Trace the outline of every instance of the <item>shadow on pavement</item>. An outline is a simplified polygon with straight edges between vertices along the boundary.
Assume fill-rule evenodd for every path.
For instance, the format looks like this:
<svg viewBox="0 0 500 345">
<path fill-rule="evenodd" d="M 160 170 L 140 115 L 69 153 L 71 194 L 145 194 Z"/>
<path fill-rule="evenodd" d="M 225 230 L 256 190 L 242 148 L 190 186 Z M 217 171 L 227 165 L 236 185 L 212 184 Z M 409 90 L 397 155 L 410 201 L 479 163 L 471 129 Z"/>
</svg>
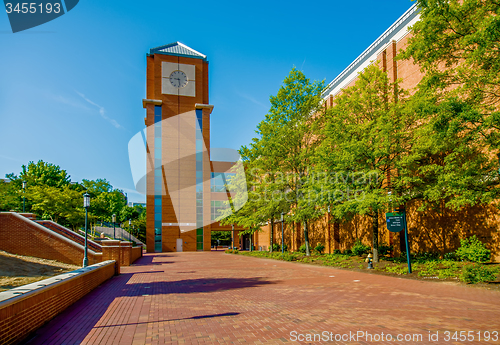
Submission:
<svg viewBox="0 0 500 345">
<path fill-rule="evenodd" d="M 123 298 L 146 298 L 157 295 L 203 293 L 255 287 L 268 284 L 276 284 L 278 281 L 268 281 L 261 278 L 207 278 L 172 280 L 172 274 L 156 270 L 141 272 L 120 274 L 105 282 L 60 314 L 46 325 L 39 329 L 22 344 L 38 344 L 56 342 L 59 334 L 72 333 L 65 343 L 81 343 L 93 328 L 111 327 L 114 325 L 96 326 L 108 310 L 111 304 L 123 302 Z M 184 319 L 164 320 L 150 319 L 146 322 L 133 322 L 139 320 L 130 320 L 130 316 L 124 316 L 120 315 L 120 319 L 125 320 L 124 325 L 137 325 L 143 323 L 152 323 L 164 321 L 184 320 Z M 204 315 L 194 315 L 185 319 L 200 319 L 239 315 L 231 312 L 222 314 Z M 136 266 L 149 266 L 154 265 L 151 257 L 142 257 Z M 158 274 L 163 276 L 153 278 L 153 282 L 143 282 L 148 279 L 142 275 Z M 130 303 L 139 303 L 138 309 L 146 305 L 142 301 L 136 300 Z M 117 318 L 111 314 L 107 318 Z M 108 322 L 100 322 L 104 325 Z"/>
<path fill-rule="evenodd" d="M 235 316 L 241 314 L 236 312 L 231 312 L 229 313 L 214 314 L 208 315 L 204 315 L 191 317 L 174 319 L 164 319 L 152 321 L 144 322 L 129 323 L 123 324 L 117 324 L 109 325 L 97 326 L 94 328 L 102 328 L 115 327 L 122 326 L 135 325 L 152 323 L 157 322 L 166 322 L 183 320 L 198 319 L 202 319 L 220 317 L 231 316 Z"/>
</svg>

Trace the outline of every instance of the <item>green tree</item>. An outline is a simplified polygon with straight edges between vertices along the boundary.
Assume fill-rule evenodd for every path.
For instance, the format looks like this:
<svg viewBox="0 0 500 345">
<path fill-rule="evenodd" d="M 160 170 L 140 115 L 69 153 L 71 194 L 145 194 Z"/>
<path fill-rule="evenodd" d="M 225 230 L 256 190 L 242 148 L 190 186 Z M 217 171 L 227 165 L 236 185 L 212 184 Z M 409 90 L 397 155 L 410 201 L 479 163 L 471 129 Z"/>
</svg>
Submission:
<svg viewBox="0 0 500 345">
<path fill-rule="evenodd" d="M 411 153 L 399 168 L 399 172 L 408 191 L 408 199 L 418 199 L 422 201 L 421 210 L 432 208 L 442 211 L 443 207 L 458 211 L 465 207 L 489 203 L 499 197 L 498 158 L 485 149 L 484 138 L 481 128 L 470 125 L 483 116 L 477 106 L 452 95 L 438 101 L 439 96 L 419 91 L 412 97 L 410 111 L 418 116 L 420 125 L 415 130 Z"/>
<path fill-rule="evenodd" d="M 15 183 L 11 181 L 6 182 L 2 180 L 0 182 L 0 211 L 9 211 L 11 210 L 22 211 L 22 194 L 21 185 Z"/>
<path fill-rule="evenodd" d="M 26 181 L 28 186 L 38 186 L 43 185 L 60 188 L 70 184 L 70 177 L 65 170 L 62 169 L 57 165 L 40 160 L 36 163 L 31 161 L 26 165 L 22 165 L 22 170 L 19 177 L 13 173 L 5 175 L 17 185 L 21 186 L 22 181 Z"/>
<path fill-rule="evenodd" d="M 91 205 L 89 211 L 96 219 L 107 221 L 111 221 L 113 213 L 117 215 L 117 222 L 125 221 L 129 219 L 129 215 L 130 211 L 126 208 L 126 200 L 122 190 L 114 189 L 112 185 L 105 179 L 88 180 L 84 179 L 82 183 L 83 188 L 91 195 Z"/>
<path fill-rule="evenodd" d="M 307 226 L 312 214 L 298 210 L 299 200 L 304 197 L 303 188 L 307 177 L 315 147 L 318 143 L 314 137 L 316 123 L 313 117 L 319 111 L 321 102 L 321 92 L 324 86 L 323 82 L 312 82 L 300 71 L 294 68 L 285 79 L 276 96 L 270 96 L 271 109 L 257 128 L 258 138 L 253 139 L 249 147 L 242 147 L 240 152 L 244 158 L 252 163 L 252 167 L 262 179 L 260 187 L 255 190 L 258 194 L 260 203 L 255 205 L 254 212 L 266 219 L 273 221 L 280 216 L 280 212 L 290 213 L 286 220 L 299 221 L 304 224 L 304 235 L 308 256 L 309 254 L 309 244 L 307 230 Z"/>
<path fill-rule="evenodd" d="M 329 109 L 325 117 L 325 124 L 321 134 L 321 144 L 316 153 L 316 167 L 318 174 L 308 187 L 320 192 L 320 204 L 332 206 L 331 213 L 335 219 L 346 219 L 356 214 L 369 216 L 372 220 L 373 251 L 374 261 L 378 262 L 378 225 L 379 215 L 389 207 L 389 191 L 400 191 L 391 196 L 395 201 L 402 198 L 405 194 L 400 188 L 401 182 L 396 171 L 401 161 L 405 159 L 411 147 L 413 119 L 410 114 L 405 113 L 406 96 L 404 91 L 399 88 L 398 82 L 390 83 L 386 74 L 375 65 L 369 65 L 358 77 L 354 86 L 344 89 L 341 94 L 335 98 L 335 105 Z"/>
<path fill-rule="evenodd" d="M 259 193 L 261 185 L 258 182 L 259 176 L 249 167 L 253 164 L 245 158 L 244 162 L 238 163 L 231 169 L 236 174 L 226 181 L 226 188 L 229 192 L 229 200 L 225 202 L 225 209 L 220 210 L 220 214 L 217 219 L 222 225 L 237 225 L 242 227 L 246 230 L 240 231 L 240 235 L 248 234 L 252 234 L 256 231 L 260 230 L 260 226 L 265 222 L 266 214 L 262 212 L 264 201 Z M 243 164 L 243 169 L 241 169 L 239 164 Z"/>
<path fill-rule="evenodd" d="M 76 230 L 79 226 L 83 225 L 84 219 L 83 199 L 81 192 L 71 189 L 69 185 L 59 188 L 51 186 L 41 185 L 36 185 L 27 188 L 26 196 L 30 201 L 32 206 L 32 210 L 40 215 L 43 219 L 50 219 L 58 223 L 69 226 Z"/>
<path fill-rule="evenodd" d="M 420 19 L 412 28 L 413 35 L 410 39 L 408 46 L 401 58 L 411 58 L 420 65 L 426 74 L 424 82 L 434 85 L 443 92 L 459 93 L 475 103 L 496 104 L 500 101 L 500 52 L 498 48 L 500 43 L 500 2 L 493 0 L 416 0 L 420 11 Z"/>
</svg>

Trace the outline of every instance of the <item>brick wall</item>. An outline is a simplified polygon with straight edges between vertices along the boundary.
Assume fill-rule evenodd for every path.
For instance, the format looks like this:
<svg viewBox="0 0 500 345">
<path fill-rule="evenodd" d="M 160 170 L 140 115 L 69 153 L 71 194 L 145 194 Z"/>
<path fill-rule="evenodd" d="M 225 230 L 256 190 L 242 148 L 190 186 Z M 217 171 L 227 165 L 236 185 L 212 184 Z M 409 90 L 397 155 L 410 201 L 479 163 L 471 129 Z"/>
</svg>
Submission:
<svg viewBox="0 0 500 345">
<path fill-rule="evenodd" d="M 72 237 L 68 238 L 47 228 L 28 218 L 16 213 L 6 212 L 0 213 L 0 249 L 13 254 L 30 256 L 59 261 L 65 263 L 79 265 L 83 265 L 84 250 L 84 246 L 73 241 Z M 138 257 L 142 256 L 142 248 L 140 251 L 141 255 L 133 257 L 131 253 L 131 244 L 125 241 L 120 244 L 120 241 L 110 240 L 104 240 L 99 247 L 102 249 L 102 253 L 94 252 L 89 248 L 88 253 L 89 265 L 108 260 L 117 260 L 117 273 L 118 275 L 120 265 L 128 266 L 134 262 Z"/>
<path fill-rule="evenodd" d="M 115 261 L 107 261 L 31 284 L 0 293 L 0 344 L 17 344 L 37 329 L 115 274 Z"/>
<path fill-rule="evenodd" d="M 31 220 L 16 213 L 6 212 L 0 213 L 0 249 L 13 254 L 24 255 L 48 259 L 70 264 L 80 265 L 83 263 L 84 247 L 71 240 L 44 227 Z M 102 261 L 102 254 L 88 249 L 89 264 L 97 263 Z"/>
<path fill-rule="evenodd" d="M 143 249 L 142 245 L 140 245 L 131 248 L 131 263 L 135 262 L 138 258 L 142 257 L 143 253 Z"/>
</svg>

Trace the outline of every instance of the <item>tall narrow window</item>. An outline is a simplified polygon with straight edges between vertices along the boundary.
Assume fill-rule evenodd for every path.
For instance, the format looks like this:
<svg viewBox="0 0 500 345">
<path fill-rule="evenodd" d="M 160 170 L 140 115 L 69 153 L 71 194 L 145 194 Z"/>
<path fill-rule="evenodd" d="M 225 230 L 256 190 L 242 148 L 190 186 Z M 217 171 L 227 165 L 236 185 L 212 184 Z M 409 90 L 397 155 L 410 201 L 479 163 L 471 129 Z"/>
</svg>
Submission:
<svg viewBox="0 0 500 345">
<path fill-rule="evenodd" d="M 154 111 L 154 152 L 154 169 L 155 167 L 154 176 L 154 226 L 155 230 L 154 235 L 155 243 L 154 252 L 162 252 L 162 184 L 163 184 L 161 171 L 162 165 L 162 134 L 161 130 L 162 110 L 162 106 L 155 106 Z"/>
<path fill-rule="evenodd" d="M 203 136 L 202 131 L 203 127 L 202 114 L 202 110 L 197 108 L 196 113 L 196 180 L 196 221 L 197 227 L 196 234 L 197 250 L 203 250 L 203 145 Z"/>
</svg>

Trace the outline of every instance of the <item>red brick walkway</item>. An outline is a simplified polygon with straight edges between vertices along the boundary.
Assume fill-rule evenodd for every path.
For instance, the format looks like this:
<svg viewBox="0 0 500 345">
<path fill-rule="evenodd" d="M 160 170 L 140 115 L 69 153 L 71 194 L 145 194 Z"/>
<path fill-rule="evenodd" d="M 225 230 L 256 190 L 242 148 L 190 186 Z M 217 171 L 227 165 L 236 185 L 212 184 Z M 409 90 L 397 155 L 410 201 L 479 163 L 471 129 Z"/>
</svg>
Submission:
<svg viewBox="0 0 500 345">
<path fill-rule="evenodd" d="M 238 343 L 275 344 L 303 339 L 302 343 L 326 343 L 330 341 L 313 341 L 312 336 L 323 332 L 333 339 L 330 343 L 377 344 L 400 343 L 396 338 L 400 334 L 410 339 L 414 335 L 422 334 L 422 344 L 459 344 L 456 340 L 445 341 L 446 331 L 473 331 L 474 341 L 463 342 L 469 344 L 499 344 L 500 340 L 484 342 L 485 331 L 500 331 L 500 292 L 443 283 L 416 281 L 271 260 L 224 254 L 220 252 L 148 254 L 130 267 L 122 267 L 122 274 L 106 282 L 37 332 L 28 344 L 234 344 Z M 429 332 L 439 332 L 439 342 L 429 342 Z M 387 341 L 389 333 L 394 341 Z M 416 343 L 417 337 L 407 343 Z"/>
</svg>

